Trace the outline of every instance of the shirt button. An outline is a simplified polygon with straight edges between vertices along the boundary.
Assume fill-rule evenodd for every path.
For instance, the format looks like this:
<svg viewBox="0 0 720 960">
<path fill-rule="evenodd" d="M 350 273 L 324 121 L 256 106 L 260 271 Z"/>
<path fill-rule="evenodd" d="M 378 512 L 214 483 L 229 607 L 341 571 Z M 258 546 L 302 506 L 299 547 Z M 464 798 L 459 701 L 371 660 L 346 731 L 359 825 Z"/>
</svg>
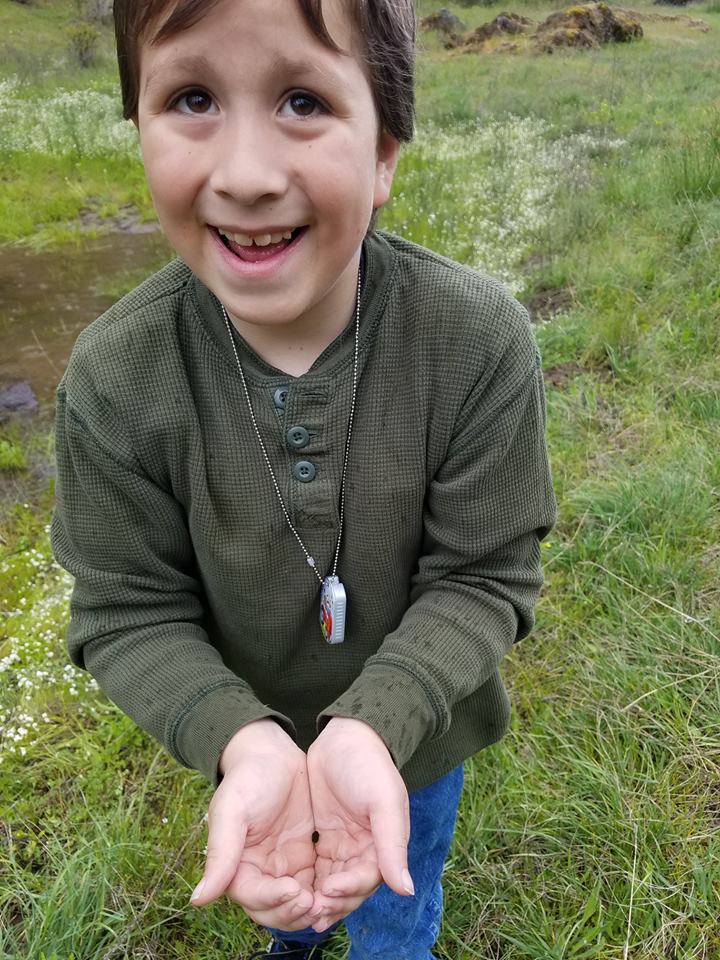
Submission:
<svg viewBox="0 0 720 960">
<path fill-rule="evenodd" d="M 296 449 L 301 449 L 308 445 L 310 437 L 307 429 L 301 426 L 292 426 L 287 433 L 288 442 L 291 448 Z"/>
<path fill-rule="evenodd" d="M 275 389 L 273 399 L 276 408 L 281 410 L 285 409 L 288 391 L 288 387 L 284 386 Z"/>
<path fill-rule="evenodd" d="M 302 460 L 295 463 L 292 469 L 293 474 L 296 479 L 301 482 L 310 482 L 315 478 L 316 472 L 315 465 L 309 461 Z"/>
</svg>

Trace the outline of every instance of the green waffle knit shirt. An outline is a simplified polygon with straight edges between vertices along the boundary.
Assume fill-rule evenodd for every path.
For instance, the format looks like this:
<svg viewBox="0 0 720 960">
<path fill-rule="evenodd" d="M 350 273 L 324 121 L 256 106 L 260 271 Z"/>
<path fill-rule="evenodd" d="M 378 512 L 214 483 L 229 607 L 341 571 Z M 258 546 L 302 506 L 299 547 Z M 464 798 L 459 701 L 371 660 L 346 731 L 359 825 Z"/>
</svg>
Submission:
<svg viewBox="0 0 720 960">
<path fill-rule="evenodd" d="M 382 736 L 411 791 L 425 785 L 503 735 L 509 719 L 509 703 L 498 668 L 503 657 L 530 629 L 542 580 L 539 542 L 555 521 L 555 505 L 546 451 L 543 382 L 537 349 L 527 314 L 499 283 L 390 234 L 374 233 L 366 238 L 356 405 L 346 484 L 344 527 L 337 571 L 349 595 L 345 643 L 326 645 L 319 629 L 319 583 L 284 517 L 253 428 L 221 306 L 181 260 L 170 263 L 90 325 L 79 338 L 57 393 L 57 503 L 51 534 L 57 560 L 75 577 L 67 642 L 71 660 L 91 673 L 106 694 L 178 760 L 218 784 L 218 757 L 235 731 L 252 720 L 271 716 L 306 749 L 331 716 L 364 720 Z M 268 365 L 236 336 L 255 416 L 292 522 L 323 575 L 331 570 L 339 526 L 339 494 L 353 379 L 354 325 L 350 324 L 302 377 L 294 378 Z"/>
</svg>

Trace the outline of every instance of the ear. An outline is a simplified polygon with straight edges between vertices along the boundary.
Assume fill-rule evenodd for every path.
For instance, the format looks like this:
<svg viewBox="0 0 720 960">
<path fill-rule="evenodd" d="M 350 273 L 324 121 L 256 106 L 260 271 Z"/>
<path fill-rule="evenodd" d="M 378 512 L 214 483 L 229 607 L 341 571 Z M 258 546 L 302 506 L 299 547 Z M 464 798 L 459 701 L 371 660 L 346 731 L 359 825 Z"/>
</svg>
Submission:
<svg viewBox="0 0 720 960">
<path fill-rule="evenodd" d="M 377 209 L 387 202 L 390 196 L 392 184 L 399 157 L 401 147 L 400 142 L 384 129 L 379 135 L 378 139 L 373 208 Z"/>
</svg>

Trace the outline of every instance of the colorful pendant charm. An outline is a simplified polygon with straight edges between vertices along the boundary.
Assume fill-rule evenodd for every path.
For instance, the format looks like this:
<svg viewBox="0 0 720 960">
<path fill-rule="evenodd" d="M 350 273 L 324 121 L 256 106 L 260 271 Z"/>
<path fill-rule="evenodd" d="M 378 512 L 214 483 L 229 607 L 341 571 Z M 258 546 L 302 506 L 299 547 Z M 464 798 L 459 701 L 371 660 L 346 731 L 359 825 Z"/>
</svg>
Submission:
<svg viewBox="0 0 720 960">
<path fill-rule="evenodd" d="M 338 644 L 344 642 L 347 599 L 345 588 L 337 576 L 327 576 L 323 581 L 321 593 L 320 619 L 321 631 L 326 642 L 332 644 Z"/>
</svg>

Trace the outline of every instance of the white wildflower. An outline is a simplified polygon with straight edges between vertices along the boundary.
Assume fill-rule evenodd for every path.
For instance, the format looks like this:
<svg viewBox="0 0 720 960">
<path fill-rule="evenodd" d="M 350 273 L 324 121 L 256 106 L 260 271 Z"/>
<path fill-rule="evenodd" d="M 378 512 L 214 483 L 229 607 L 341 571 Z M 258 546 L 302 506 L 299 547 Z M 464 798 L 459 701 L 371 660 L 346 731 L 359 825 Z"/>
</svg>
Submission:
<svg viewBox="0 0 720 960">
<path fill-rule="evenodd" d="M 122 118 L 119 98 L 93 90 L 61 91 L 49 98 L 19 97 L 17 86 L 10 86 L 0 100 L 0 121 L 4 149 L 9 152 L 29 152 L 54 156 L 67 156 L 138 155 L 137 137 L 133 126 Z"/>
<path fill-rule="evenodd" d="M 516 293 L 523 287 L 521 264 L 551 220 L 558 191 L 564 187 L 578 190 L 589 182 L 589 157 L 625 146 L 625 142 L 583 134 L 557 138 L 551 125 L 542 119 L 509 117 L 500 120 L 467 122 L 448 128 L 429 123 L 419 128 L 416 141 L 406 151 L 397 192 L 388 210 L 392 228 L 457 260 L 500 278 Z M 444 210 L 454 211 L 450 217 L 441 217 Z"/>
</svg>

